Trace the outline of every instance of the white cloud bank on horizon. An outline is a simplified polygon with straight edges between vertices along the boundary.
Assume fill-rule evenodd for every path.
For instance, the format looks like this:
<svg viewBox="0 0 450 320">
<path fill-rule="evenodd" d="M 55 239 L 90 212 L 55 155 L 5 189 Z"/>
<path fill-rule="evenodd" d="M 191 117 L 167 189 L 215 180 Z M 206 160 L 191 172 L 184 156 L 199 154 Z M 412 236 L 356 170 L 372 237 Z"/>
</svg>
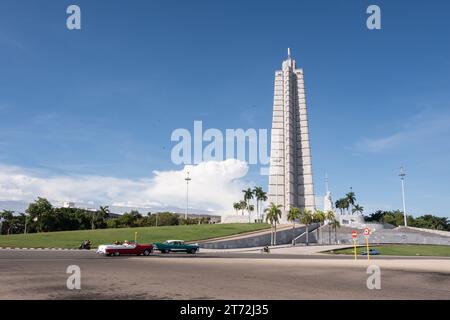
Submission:
<svg viewBox="0 0 450 320">
<path fill-rule="evenodd" d="M 66 201 L 107 204 L 116 206 L 143 207 L 163 207 L 170 206 L 185 208 L 186 204 L 186 184 L 184 180 L 187 169 L 192 179 L 189 185 L 189 207 L 218 213 L 227 212 L 232 212 L 232 203 L 241 198 L 241 191 L 245 186 L 244 182 L 240 179 L 246 176 L 248 169 L 247 163 L 236 159 L 230 159 L 223 161 L 210 161 L 186 167 L 182 170 L 162 171 L 153 171 L 153 178 L 127 179 L 103 176 L 83 175 L 73 176 L 69 175 L 44 177 L 38 173 L 18 167 L 0 165 L 0 200 L 11 201 L 34 201 L 38 196 L 59 202 Z"/>
</svg>

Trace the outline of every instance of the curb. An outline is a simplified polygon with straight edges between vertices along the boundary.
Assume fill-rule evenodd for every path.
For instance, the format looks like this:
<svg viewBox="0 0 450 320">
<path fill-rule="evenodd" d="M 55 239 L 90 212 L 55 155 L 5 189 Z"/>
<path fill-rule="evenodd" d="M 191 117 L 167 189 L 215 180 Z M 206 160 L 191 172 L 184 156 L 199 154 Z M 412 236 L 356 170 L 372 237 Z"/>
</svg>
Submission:
<svg viewBox="0 0 450 320">
<path fill-rule="evenodd" d="M 45 250 L 50 251 L 89 251 L 87 250 L 76 249 L 62 248 L 22 248 L 16 247 L 18 248 L 4 247 L 0 247 L 0 250 L 32 250 L 37 251 L 41 250 L 41 251 Z"/>
</svg>

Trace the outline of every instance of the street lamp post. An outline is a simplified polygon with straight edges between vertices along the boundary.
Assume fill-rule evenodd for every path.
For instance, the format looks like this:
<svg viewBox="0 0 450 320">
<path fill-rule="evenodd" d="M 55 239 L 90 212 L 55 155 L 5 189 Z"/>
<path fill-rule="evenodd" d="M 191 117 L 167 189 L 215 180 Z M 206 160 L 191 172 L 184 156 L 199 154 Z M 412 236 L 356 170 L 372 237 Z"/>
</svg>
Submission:
<svg viewBox="0 0 450 320">
<path fill-rule="evenodd" d="M 186 183 L 186 209 L 185 218 L 186 222 L 188 218 L 189 202 L 189 183 L 192 179 L 189 176 L 189 171 L 188 171 L 185 179 Z"/>
<path fill-rule="evenodd" d="M 400 169 L 400 173 L 399 175 L 401 180 L 402 196 L 403 207 L 404 219 L 404 226 L 407 227 L 407 218 L 406 209 L 405 198 L 404 183 L 404 179 L 406 175 L 406 174 L 402 165 Z"/>
</svg>

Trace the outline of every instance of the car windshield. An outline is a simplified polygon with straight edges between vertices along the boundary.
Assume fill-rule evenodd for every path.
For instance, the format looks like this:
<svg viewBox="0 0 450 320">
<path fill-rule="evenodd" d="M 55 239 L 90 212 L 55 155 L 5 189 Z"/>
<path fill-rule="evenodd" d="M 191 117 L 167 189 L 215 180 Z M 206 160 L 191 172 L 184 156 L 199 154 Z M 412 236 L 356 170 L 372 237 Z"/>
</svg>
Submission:
<svg viewBox="0 0 450 320">
<path fill-rule="evenodd" d="M 185 243 L 181 241 L 167 241 L 164 243 L 174 245 L 181 245 Z"/>
</svg>

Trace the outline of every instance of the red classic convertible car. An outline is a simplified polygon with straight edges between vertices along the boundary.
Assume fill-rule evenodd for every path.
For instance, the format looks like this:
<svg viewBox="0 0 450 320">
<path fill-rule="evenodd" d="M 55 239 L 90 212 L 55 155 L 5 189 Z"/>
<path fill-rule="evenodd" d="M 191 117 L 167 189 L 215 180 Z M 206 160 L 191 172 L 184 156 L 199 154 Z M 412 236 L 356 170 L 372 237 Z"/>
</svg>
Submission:
<svg viewBox="0 0 450 320">
<path fill-rule="evenodd" d="M 146 256 L 150 255 L 153 251 L 153 245 L 151 244 L 125 243 L 127 244 L 122 244 L 118 245 L 114 244 L 106 245 L 100 245 L 98 248 L 97 253 L 102 254 L 109 256 L 130 255 L 142 255 Z"/>
</svg>

